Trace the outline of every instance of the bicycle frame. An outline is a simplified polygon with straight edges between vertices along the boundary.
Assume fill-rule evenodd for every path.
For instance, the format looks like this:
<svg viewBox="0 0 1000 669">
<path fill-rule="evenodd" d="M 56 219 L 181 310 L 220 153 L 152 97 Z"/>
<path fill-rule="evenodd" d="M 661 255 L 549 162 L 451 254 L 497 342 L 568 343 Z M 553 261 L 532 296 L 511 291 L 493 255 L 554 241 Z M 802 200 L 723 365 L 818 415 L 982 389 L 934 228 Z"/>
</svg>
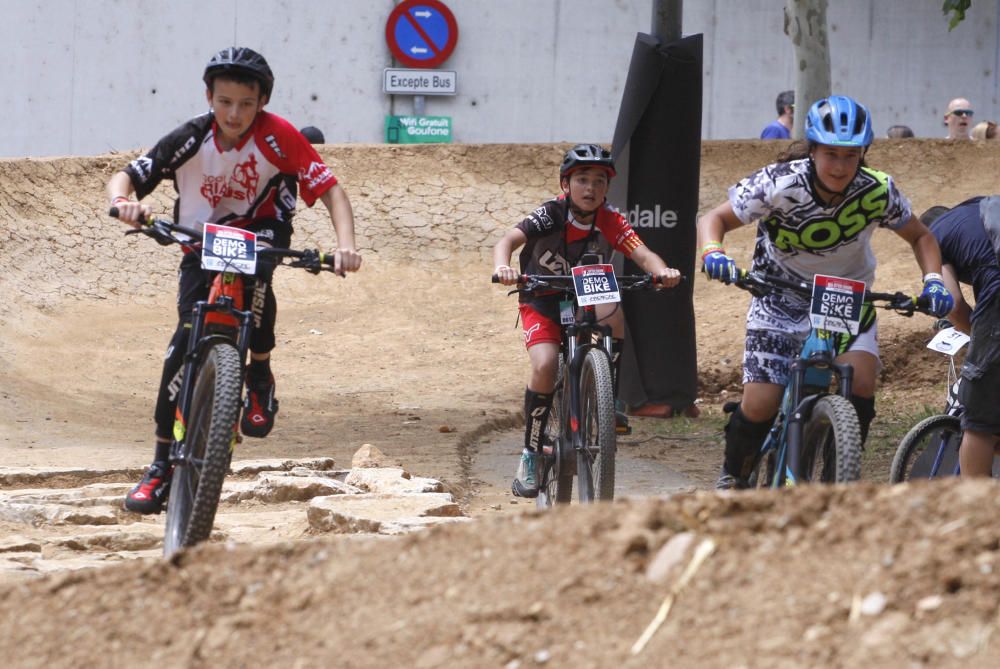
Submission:
<svg viewBox="0 0 1000 669">
<path fill-rule="evenodd" d="M 244 279 L 241 274 L 230 272 L 217 272 L 213 280 L 208 299 L 195 303 L 190 322 L 191 328 L 184 360 L 181 389 L 177 401 L 170 460 L 173 465 L 186 463 L 188 458 L 185 448 L 186 428 L 192 400 L 197 370 L 207 350 L 217 341 L 228 341 L 236 346 L 241 360 L 245 362 L 253 320 L 252 311 L 243 310 Z M 234 423 L 231 450 L 235 446 L 238 430 Z"/>
<path fill-rule="evenodd" d="M 785 387 L 781 405 L 773 425 L 758 454 L 758 463 L 762 461 L 771 450 L 775 450 L 775 471 L 769 487 L 776 488 L 797 483 L 794 472 L 799 471 L 803 424 L 811 414 L 812 405 L 821 397 L 828 394 L 834 377 L 838 379 L 838 395 L 849 400 L 853 378 L 853 366 L 835 362 L 832 333 L 825 330 L 812 329 L 798 358 L 792 363 L 789 380 Z"/>
</svg>

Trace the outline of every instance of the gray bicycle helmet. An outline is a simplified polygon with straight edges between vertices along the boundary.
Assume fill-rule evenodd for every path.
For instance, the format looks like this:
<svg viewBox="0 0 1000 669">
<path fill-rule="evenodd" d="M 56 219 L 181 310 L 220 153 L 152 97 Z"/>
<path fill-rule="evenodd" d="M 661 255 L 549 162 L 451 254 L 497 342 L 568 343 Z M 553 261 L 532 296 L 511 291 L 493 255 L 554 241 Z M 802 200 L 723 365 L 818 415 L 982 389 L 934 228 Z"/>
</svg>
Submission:
<svg viewBox="0 0 1000 669">
<path fill-rule="evenodd" d="M 607 171 L 609 179 L 616 175 L 614 161 L 609 151 L 598 145 L 592 144 L 579 144 L 570 149 L 565 155 L 560 168 L 560 178 L 569 176 L 573 171 L 585 167 L 600 167 Z"/>
<path fill-rule="evenodd" d="M 258 81 L 260 85 L 261 95 L 269 97 L 273 89 L 274 76 L 265 58 L 260 54 L 248 48 L 242 47 L 228 47 L 215 54 L 206 66 L 203 77 L 206 86 L 211 87 L 213 79 L 220 74 L 230 74 L 248 76 Z"/>
</svg>

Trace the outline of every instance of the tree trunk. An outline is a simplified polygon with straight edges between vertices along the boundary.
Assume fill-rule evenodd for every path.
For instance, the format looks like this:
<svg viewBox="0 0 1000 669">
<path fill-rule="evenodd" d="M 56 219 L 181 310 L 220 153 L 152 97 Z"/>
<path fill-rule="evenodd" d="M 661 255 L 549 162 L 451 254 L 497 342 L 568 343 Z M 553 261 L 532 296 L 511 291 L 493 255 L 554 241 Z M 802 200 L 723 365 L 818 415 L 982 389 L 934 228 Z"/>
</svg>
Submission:
<svg viewBox="0 0 1000 669">
<path fill-rule="evenodd" d="M 804 137 L 805 118 L 812 103 L 821 98 L 829 96 L 831 92 L 831 76 L 826 13 L 828 0 L 786 0 L 784 30 L 795 46 L 797 69 L 797 77 L 795 89 L 795 111 L 792 135 L 793 139 L 800 139 Z"/>
</svg>

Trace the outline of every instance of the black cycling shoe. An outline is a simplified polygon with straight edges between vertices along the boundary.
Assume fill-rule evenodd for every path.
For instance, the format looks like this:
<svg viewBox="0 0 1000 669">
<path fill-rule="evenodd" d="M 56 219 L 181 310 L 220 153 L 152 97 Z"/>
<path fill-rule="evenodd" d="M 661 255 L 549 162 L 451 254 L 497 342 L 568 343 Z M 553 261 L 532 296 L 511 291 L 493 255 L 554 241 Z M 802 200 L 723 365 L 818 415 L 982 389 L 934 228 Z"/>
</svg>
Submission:
<svg viewBox="0 0 1000 669">
<path fill-rule="evenodd" d="M 261 438 L 266 437 L 273 428 L 275 415 L 278 411 L 278 402 L 275 396 L 275 384 L 273 374 L 269 376 L 264 382 L 247 382 L 247 389 L 240 426 L 241 432 L 248 437 Z"/>
<path fill-rule="evenodd" d="M 172 467 L 166 462 L 154 461 L 146 471 L 138 484 L 129 491 L 125 498 L 124 506 L 127 510 L 143 514 L 156 514 L 160 513 L 167 499 L 172 471 Z"/>
</svg>

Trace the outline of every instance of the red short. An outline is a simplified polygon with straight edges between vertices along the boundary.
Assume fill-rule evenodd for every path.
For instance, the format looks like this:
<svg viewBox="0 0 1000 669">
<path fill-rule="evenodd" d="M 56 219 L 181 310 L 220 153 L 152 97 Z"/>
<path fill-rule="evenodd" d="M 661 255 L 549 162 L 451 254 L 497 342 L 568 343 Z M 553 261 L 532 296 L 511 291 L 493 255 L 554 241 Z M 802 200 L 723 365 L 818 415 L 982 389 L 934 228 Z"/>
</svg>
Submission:
<svg viewBox="0 0 1000 669">
<path fill-rule="evenodd" d="M 529 304 L 519 304 L 519 310 L 523 329 L 526 348 L 542 343 L 551 343 L 560 344 L 562 339 L 560 324 L 541 313 Z"/>
</svg>

